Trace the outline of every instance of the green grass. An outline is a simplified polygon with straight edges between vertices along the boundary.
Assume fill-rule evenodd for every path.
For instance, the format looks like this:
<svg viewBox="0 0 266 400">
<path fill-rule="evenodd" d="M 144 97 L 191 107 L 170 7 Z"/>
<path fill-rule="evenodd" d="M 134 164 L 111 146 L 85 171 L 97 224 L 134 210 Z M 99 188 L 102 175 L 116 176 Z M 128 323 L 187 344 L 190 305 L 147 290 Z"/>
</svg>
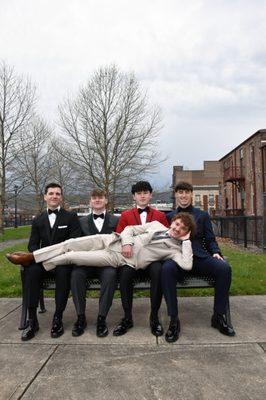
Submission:
<svg viewBox="0 0 266 400">
<path fill-rule="evenodd" d="M 4 241 L 21 239 L 25 238 L 29 238 L 31 226 L 21 226 L 23 227 L 13 228 L 6 228 L 4 232 L 4 234 L 0 235 L 0 242 L 4 242 Z"/>
<path fill-rule="evenodd" d="M 20 271 L 20 267 L 13 265 L 6 259 L 5 255 L 6 253 L 21 250 L 26 250 L 27 244 L 23 245 L 19 244 L 20 245 L 13 246 L 0 251 L 0 297 L 14 297 L 21 296 L 21 288 Z"/>
<path fill-rule="evenodd" d="M 231 295 L 266 295 L 266 254 L 258 254 L 231 248 L 226 246 L 222 246 L 222 253 L 228 258 L 233 270 L 233 279 L 230 291 Z M 21 245 L 17 245 L 0 251 L 0 297 L 16 297 L 21 295 L 20 268 L 11 264 L 5 257 L 5 253 L 26 249 L 26 244 Z M 213 289 L 183 289 L 178 291 L 180 296 L 204 296 L 213 295 Z M 136 291 L 135 294 L 138 297 L 145 296 L 149 296 L 149 291 Z M 52 296 L 54 295 L 54 291 L 46 291 L 44 295 Z M 90 296 L 98 296 L 98 292 L 90 293 Z M 115 297 L 119 297 L 119 292 L 116 292 Z"/>
</svg>

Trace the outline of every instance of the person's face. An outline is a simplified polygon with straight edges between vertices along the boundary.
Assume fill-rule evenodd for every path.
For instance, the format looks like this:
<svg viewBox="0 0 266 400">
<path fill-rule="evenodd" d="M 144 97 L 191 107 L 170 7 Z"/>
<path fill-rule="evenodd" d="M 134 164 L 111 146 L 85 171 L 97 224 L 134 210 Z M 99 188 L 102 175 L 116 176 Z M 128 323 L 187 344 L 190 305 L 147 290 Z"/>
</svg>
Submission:
<svg viewBox="0 0 266 400">
<path fill-rule="evenodd" d="M 191 192 L 193 191 L 180 189 L 176 192 L 175 193 L 175 194 L 176 201 L 179 207 L 185 208 L 191 205 L 193 197 L 193 193 Z"/>
<path fill-rule="evenodd" d="M 138 192 L 134 192 L 136 193 L 133 195 L 134 202 L 135 200 L 136 206 L 137 206 L 141 208 L 145 208 L 149 204 L 152 197 L 152 193 L 149 191 L 142 191 Z"/>
<path fill-rule="evenodd" d="M 181 219 L 176 219 L 171 223 L 169 231 L 170 236 L 176 239 L 178 239 L 184 236 L 188 233 L 188 229 L 183 223 Z"/>
<path fill-rule="evenodd" d="M 57 208 L 60 204 L 62 200 L 62 193 L 61 188 L 57 187 L 53 188 L 48 188 L 48 189 L 47 193 L 44 196 L 44 200 L 46 201 L 47 205 L 48 208 L 53 210 Z"/>
<path fill-rule="evenodd" d="M 100 213 L 106 209 L 107 201 L 106 197 L 104 196 L 92 196 L 90 200 L 90 207 L 91 207 L 93 212 L 95 212 Z"/>
</svg>

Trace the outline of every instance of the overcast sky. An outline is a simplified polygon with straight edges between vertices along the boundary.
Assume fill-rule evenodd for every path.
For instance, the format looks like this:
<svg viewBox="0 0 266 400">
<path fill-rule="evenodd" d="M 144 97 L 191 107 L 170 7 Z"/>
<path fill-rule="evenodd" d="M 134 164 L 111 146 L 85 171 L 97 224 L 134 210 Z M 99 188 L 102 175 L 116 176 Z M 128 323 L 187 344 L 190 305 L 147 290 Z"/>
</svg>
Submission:
<svg viewBox="0 0 266 400">
<path fill-rule="evenodd" d="M 163 156 L 168 158 L 155 178 L 150 179 L 159 187 L 170 185 L 173 165 L 181 165 L 189 169 L 202 169 L 204 160 L 217 160 L 259 129 L 266 128 L 266 0 L 186 0 L 36 0 L 0 0 L 1 10 L 0 39 L 0 58 L 15 68 L 15 72 L 27 75 L 37 84 L 39 96 L 39 112 L 50 121 L 56 120 L 58 104 L 70 94 L 75 94 L 80 86 L 86 83 L 92 72 L 102 66 L 114 63 L 124 72 L 134 71 L 142 86 L 148 90 L 150 102 L 162 108 L 163 124 L 159 144 Z"/>
</svg>

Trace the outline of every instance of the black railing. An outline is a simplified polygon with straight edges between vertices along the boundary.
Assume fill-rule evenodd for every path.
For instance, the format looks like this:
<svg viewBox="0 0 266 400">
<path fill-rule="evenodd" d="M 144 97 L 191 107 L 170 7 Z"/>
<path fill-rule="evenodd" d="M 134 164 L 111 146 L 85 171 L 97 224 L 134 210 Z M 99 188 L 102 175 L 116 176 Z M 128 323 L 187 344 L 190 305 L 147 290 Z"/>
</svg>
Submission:
<svg viewBox="0 0 266 400">
<path fill-rule="evenodd" d="M 263 244 L 263 218 L 259 216 L 231 216 L 221 217 L 216 216 L 211 218 L 213 225 L 214 231 L 216 236 L 219 236 L 224 238 L 228 238 L 232 240 L 236 243 L 245 245 L 243 246 L 248 248 L 248 245 L 254 245 L 262 248 Z"/>
<path fill-rule="evenodd" d="M 16 218 L 12 217 L 6 218 L 4 220 L 4 226 L 7 227 L 14 227 L 18 226 L 31 225 L 33 217 L 31 216 L 16 215 L 18 216 Z"/>
</svg>

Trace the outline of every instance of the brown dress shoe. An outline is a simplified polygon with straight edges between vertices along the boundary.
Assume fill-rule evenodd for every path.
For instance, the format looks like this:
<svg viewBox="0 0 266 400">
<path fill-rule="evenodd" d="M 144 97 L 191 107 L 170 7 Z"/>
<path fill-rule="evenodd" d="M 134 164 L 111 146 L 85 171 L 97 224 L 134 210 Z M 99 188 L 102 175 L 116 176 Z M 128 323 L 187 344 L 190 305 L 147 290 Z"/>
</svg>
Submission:
<svg viewBox="0 0 266 400">
<path fill-rule="evenodd" d="M 16 265 L 28 266 L 34 262 L 35 261 L 34 258 L 33 253 L 25 252 L 13 252 L 15 253 L 7 254 L 6 255 L 7 259 L 12 263 Z"/>
</svg>

